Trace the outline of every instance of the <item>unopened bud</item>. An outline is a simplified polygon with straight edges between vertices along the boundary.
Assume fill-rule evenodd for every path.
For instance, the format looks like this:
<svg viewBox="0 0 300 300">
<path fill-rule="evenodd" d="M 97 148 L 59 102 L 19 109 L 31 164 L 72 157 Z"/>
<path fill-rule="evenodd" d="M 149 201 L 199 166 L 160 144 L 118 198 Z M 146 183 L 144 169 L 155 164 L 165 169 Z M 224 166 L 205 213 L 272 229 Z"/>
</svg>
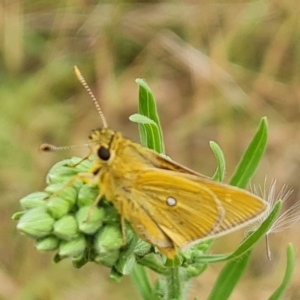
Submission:
<svg viewBox="0 0 300 300">
<path fill-rule="evenodd" d="M 59 238 L 63 240 L 69 241 L 73 239 L 79 234 L 77 221 L 73 215 L 66 215 L 54 223 L 54 227 L 53 234 Z"/>
<path fill-rule="evenodd" d="M 56 163 L 50 170 L 47 175 L 47 176 L 46 180 L 47 184 L 51 184 L 58 183 L 67 182 L 79 172 L 75 168 L 68 166 L 70 160 L 63 160 L 63 161 Z"/>
<path fill-rule="evenodd" d="M 83 254 L 85 250 L 87 245 L 84 235 L 79 235 L 78 237 L 70 241 L 61 241 L 59 248 L 58 253 L 60 257 L 77 257 Z"/>
<path fill-rule="evenodd" d="M 53 227 L 55 220 L 51 217 L 49 213 L 47 213 L 44 207 L 38 207 L 29 210 L 21 217 L 17 225 L 17 229 L 18 229 L 24 233 L 31 236 L 35 238 L 41 238 L 46 236 L 52 233 Z"/>
<path fill-rule="evenodd" d="M 59 242 L 59 240 L 54 236 L 52 235 L 45 238 L 38 240 L 36 244 L 36 249 L 40 251 L 52 251 L 58 248 Z"/>
<path fill-rule="evenodd" d="M 99 255 L 95 257 L 94 261 L 102 265 L 104 265 L 108 267 L 113 267 L 113 266 L 116 262 L 118 259 L 120 254 L 120 250 L 113 250 L 109 252 L 101 255 Z"/>
<path fill-rule="evenodd" d="M 46 203 L 47 210 L 52 217 L 56 219 L 60 219 L 62 217 L 67 214 L 72 207 L 68 202 L 59 197 L 55 196 L 53 196 L 48 199 Z"/>
<path fill-rule="evenodd" d="M 36 193 L 32 193 L 24 197 L 20 200 L 20 203 L 23 209 L 28 210 L 35 207 L 44 206 L 46 202 L 45 200 L 49 195 L 48 193 L 44 192 L 34 192 Z"/>
<path fill-rule="evenodd" d="M 70 205 L 74 205 L 76 201 L 77 197 L 77 189 L 72 186 L 67 186 L 63 183 L 64 184 L 53 184 L 46 187 L 45 191 L 51 194 L 56 193 L 57 196 L 62 199 L 68 202 L 69 202 Z M 49 201 L 51 198 L 50 196 Z"/>
<path fill-rule="evenodd" d="M 97 233 L 95 240 L 95 248 L 98 254 L 101 255 L 109 253 L 112 251 L 119 250 L 121 247 L 123 243 L 122 234 L 119 226 L 109 225 L 107 225 Z"/>
<path fill-rule="evenodd" d="M 77 203 L 78 207 L 89 206 L 91 206 L 95 201 L 99 193 L 99 189 L 98 186 L 92 186 L 85 184 L 79 189 L 78 194 Z"/>
<path fill-rule="evenodd" d="M 86 253 L 83 252 L 81 255 L 74 257 L 72 257 L 72 263 L 75 268 L 80 268 L 86 264 L 88 262 L 89 262 L 88 258 L 86 254 Z"/>
<path fill-rule="evenodd" d="M 78 210 L 76 214 L 76 218 L 78 223 L 79 230 L 84 233 L 87 234 L 92 234 L 94 233 L 102 226 L 105 213 L 104 209 L 102 208 L 95 207 L 91 206 L 84 206 Z"/>
<path fill-rule="evenodd" d="M 186 269 L 186 275 L 188 278 L 189 279 L 193 277 L 197 277 L 206 270 L 206 269 L 208 265 L 209 264 L 205 263 L 199 264 L 201 263 L 195 264 L 196 263 L 189 265 L 188 266 Z"/>
</svg>

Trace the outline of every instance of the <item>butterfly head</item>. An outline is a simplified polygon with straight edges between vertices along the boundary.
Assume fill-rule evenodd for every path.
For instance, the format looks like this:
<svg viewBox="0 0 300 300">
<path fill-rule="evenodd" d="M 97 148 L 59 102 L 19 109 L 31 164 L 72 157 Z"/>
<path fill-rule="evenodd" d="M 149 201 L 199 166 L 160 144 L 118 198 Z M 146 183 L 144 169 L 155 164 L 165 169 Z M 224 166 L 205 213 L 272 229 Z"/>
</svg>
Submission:
<svg viewBox="0 0 300 300">
<path fill-rule="evenodd" d="M 113 158 L 115 154 L 116 142 L 118 138 L 118 133 L 110 129 L 106 128 L 99 128 L 101 129 L 96 129 L 92 131 L 89 137 L 89 138 L 91 145 L 92 152 L 95 157 L 99 159 L 103 162 L 107 162 L 112 161 Z"/>
</svg>

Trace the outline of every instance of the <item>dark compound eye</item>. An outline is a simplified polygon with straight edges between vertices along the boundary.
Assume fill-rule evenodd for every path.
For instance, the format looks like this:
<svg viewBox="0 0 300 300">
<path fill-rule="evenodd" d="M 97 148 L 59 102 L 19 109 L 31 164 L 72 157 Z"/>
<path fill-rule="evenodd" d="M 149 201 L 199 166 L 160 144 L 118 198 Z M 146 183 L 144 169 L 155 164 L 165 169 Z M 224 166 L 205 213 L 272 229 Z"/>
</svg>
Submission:
<svg viewBox="0 0 300 300">
<path fill-rule="evenodd" d="M 98 149 L 98 157 L 103 160 L 105 161 L 109 160 L 110 156 L 110 152 L 109 149 L 106 148 L 102 146 Z"/>
</svg>

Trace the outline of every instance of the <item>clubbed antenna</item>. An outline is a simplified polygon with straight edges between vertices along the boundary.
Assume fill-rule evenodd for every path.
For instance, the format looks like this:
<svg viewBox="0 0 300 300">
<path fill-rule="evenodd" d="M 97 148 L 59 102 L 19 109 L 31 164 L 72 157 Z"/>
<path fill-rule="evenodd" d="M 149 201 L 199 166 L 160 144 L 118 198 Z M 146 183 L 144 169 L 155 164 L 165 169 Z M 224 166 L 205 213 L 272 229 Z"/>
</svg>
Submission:
<svg viewBox="0 0 300 300">
<path fill-rule="evenodd" d="M 74 66 L 74 71 L 78 79 L 89 94 L 99 114 L 102 121 L 103 125 L 104 128 L 108 128 L 107 122 L 99 104 L 96 98 L 80 72 L 77 66 Z"/>
<path fill-rule="evenodd" d="M 86 147 L 90 147 L 90 144 L 85 144 L 77 146 L 56 146 L 51 144 L 43 143 L 39 148 L 40 151 L 47 152 L 52 152 L 56 151 L 65 150 L 76 148 Z"/>
</svg>

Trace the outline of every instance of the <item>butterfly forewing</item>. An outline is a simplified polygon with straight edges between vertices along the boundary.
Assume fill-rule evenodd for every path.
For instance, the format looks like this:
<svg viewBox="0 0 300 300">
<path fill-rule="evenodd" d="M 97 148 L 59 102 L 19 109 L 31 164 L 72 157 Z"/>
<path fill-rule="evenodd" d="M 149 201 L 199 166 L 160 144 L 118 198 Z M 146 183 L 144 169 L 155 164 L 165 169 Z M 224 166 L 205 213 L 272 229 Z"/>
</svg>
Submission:
<svg viewBox="0 0 300 300">
<path fill-rule="evenodd" d="M 142 172 L 138 178 L 137 183 L 140 187 L 137 191 L 134 188 L 135 199 L 141 199 L 141 206 L 152 214 L 153 220 L 160 220 L 159 225 L 162 230 L 172 239 L 177 246 L 183 247 L 195 241 L 200 241 L 210 237 L 225 234 L 239 226 L 247 224 L 247 220 L 255 220 L 255 217 L 259 217 L 264 210 L 265 204 L 261 199 L 240 189 L 235 188 L 224 184 L 218 189 L 219 184 L 209 180 L 203 182 L 203 178 L 170 171 L 152 169 Z M 248 204 L 244 204 L 239 199 L 242 197 L 248 197 Z M 167 201 L 170 199 L 175 199 L 171 204 Z M 235 202 L 237 203 L 231 203 L 230 199 Z M 232 189 L 232 199 L 230 193 Z M 240 203 L 240 207 L 236 208 Z"/>
<path fill-rule="evenodd" d="M 137 206 L 148 214 L 150 218 L 177 246 L 181 247 L 187 243 L 209 235 L 216 229 L 223 219 L 223 210 L 214 194 L 203 185 L 192 182 L 179 175 L 175 176 L 174 172 L 155 169 L 141 170 L 135 181 L 131 191 L 131 196 Z M 135 216 L 129 213 L 128 218 L 133 225 Z M 146 230 L 148 224 L 143 222 Z M 153 239 L 157 238 L 154 235 Z M 151 243 L 151 238 L 148 237 Z"/>
<path fill-rule="evenodd" d="M 257 196 L 246 191 L 235 187 L 217 183 L 213 181 L 205 180 L 207 186 L 219 199 L 222 206 L 226 212 L 223 221 L 219 227 L 219 231 L 230 231 L 235 227 L 241 224 L 246 225 L 250 222 L 253 222 L 261 217 L 265 212 L 267 208 L 267 203 Z"/>
</svg>

